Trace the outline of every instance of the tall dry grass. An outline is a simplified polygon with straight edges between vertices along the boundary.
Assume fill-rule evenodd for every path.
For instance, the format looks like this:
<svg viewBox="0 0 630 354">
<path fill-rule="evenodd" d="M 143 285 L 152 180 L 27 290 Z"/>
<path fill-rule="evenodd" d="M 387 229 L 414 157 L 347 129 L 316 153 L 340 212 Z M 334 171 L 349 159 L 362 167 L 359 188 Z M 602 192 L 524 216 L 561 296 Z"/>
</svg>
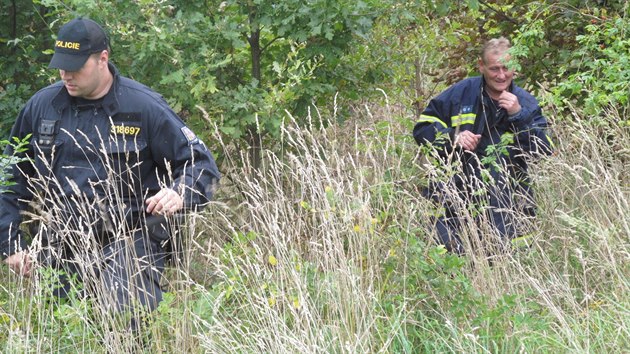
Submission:
<svg viewBox="0 0 630 354">
<path fill-rule="evenodd" d="M 532 231 L 528 247 L 499 254 L 490 265 L 482 253 L 472 252 L 462 257 L 446 254 L 432 242 L 434 206 L 419 194 L 427 176 L 445 173 L 437 166 L 418 164 L 417 147 L 409 136 L 413 123 L 403 112 L 386 105 L 361 107 L 350 121 L 338 126 L 335 113 L 312 112 L 302 128 L 288 114 L 279 142 L 264 152 L 264 167 L 253 174 L 244 152 L 221 144 L 221 136 L 217 129 L 215 137 L 226 154 L 223 182 L 216 199 L 203 213 L 188 214 L 185 230 L 179 234 L 187 245 L 183 259 L 169 268 L 164 279 L 169 293 L 142 333 L 124 332 L 109 313 L 92 309 L 90 302 L 76 301 L 51 307 L 35 281 L 21 280 L 4 271 L 0 308 L 0 344 L 4 352 L 43 352 L 72 350 L 82 352 L 240 352 L 306 353 L 423 352 L 620 352 L 629 347 L 628 318 L 629 291 L 628 246 L 630 236 L 628 155 L 629 133 L 617 124 L 618 116 L 602 117 L 598 130 L 575 110 L 572 117 L 554 116 L 558 155 L 540 160 L 531 170 L 539 208 L 537 219 L 528 221 Z M 465 232 L 473 236 L 492 226 L 471 222 Z"/>
</svg>

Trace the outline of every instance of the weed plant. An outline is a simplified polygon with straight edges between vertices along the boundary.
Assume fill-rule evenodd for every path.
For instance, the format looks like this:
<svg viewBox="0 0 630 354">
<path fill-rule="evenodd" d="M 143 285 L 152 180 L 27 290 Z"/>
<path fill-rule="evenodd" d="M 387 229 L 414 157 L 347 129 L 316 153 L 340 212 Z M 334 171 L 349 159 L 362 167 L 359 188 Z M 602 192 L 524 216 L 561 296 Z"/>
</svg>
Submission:
<svg viewBox="0 0 630 354">
<path fill-rule="evenodd" d="M 214 202 L 201 213 L 188 213 L 179 236 L 184 246 L 179 258 L 170 265 L 163 280 L 167 296 L 155 312 L 145 315 L 146 324 L 139 333 L 126 330 L 126 319 L 94 305 L 99 298 L 72 295 L 64 301 L 48 296 L 46 289 L 56 275 L 42 269 L 31 279 L 18 278 L 2 267 L 0 291 L 0 347 L 3 352 L 93 352 L 326 353 L 391 353 L 446 352 L 467 353 L 562 352 L 622 353 L 630 349 L 629 312 L 630 176 L 628 172 L 630 136 L 614 112 L 601 118 L 608 128 L 604 133 L 574 109 L 570 117 L 553 116 L 563 127 L 556 130 L 557 155 L 539 160 L 530 170 L 538 207 L 536 219 L 515 215 L 530 231 L 524 246 L 497 253 L 490 264 L 486 253 L 474 251 L 497 244 L 490 225 L 471 214 L 463 232 L 469 252 L 464 256 L 450 254 L 434 243 L 433 217 L 440 211 L 420 193 L 429 178 L 446 178 L 453 170 L 420 158 L 418 148 L 409 135 L 414 123 L 401 111 L 388 105 L 365 107 L 343 125 L 330 124 L 337 116 L 313 111 L 308 117 L 308 126 L 300 128 L 288 114 L 276 148 L 264 150 L 263 167 L 255 171 L 248 164 L 247 153 L 225 145 L 224 179 Z M 67 220 L 58 220 L 70 232 L 78 227 Z M 76 220 L 95 220 L 87 211 Z M 120 198 L 113 188 L 111 205 Z M 106 297 L 108 289 L 96 289 L 96 293 Z M 54 200 L 41 200 L 45 205 L 54 206 Z M 214 136 L 221 143 L 219 129 Z"/>
</svg>

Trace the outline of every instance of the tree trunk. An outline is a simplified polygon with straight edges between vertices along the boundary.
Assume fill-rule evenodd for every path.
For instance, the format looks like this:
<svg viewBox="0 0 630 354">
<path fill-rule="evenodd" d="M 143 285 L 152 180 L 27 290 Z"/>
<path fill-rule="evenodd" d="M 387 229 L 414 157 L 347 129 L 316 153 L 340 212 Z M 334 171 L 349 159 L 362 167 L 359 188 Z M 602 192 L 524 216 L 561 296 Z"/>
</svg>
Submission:
<svg viewBox="0 0 630 354">
<path fill-rule="evenodd" d="M 250 10 L 250 15 L 249 17 L 251 29 L 251 34 L 248 39 L 250 46 L 252 65 L 252 77 L 258 81 L 258 85 L 261 86 L 261 52 L 262 54 L 260 43 L 260 29 L 255 17 L 255 10 Z M 261 153 L 262 145 L 261 133 L 258 129 L 256 122 L 247 128 L 247 140 L 250 149 L 249 154 L 250 162 L 254 172 L 260 168 L 262 161 Z"/>
<path fill-rule="evenodd" d="M 13 0 L 12 3 L 10 11 L 11 23 L 11 39 L 16 39 L 18 35 L 17 32 L 17 5 L 15 0 Z M 11 54 L 15 55 L 16 50 L 16 46 L 12 46 L 11 53 Z"/>
</svg>

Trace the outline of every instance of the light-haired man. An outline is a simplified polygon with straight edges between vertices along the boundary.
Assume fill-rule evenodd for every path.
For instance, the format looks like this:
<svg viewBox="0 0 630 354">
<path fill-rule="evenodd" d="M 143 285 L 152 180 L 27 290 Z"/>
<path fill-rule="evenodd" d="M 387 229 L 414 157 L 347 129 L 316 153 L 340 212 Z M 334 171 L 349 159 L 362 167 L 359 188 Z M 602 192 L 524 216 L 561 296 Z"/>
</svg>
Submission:
<svg viewBox="0 0 630 354">
<path fill-rule="evenodd" d="M 481 223 L 483 219 L 491 224 L 503 243 L 521 234 L 517 226 L 519 217 L 534 215 L 533 198 L 527 174 L 527 164 L 530 156 L 551 153 L 551 142 L 546 134 L 547 122 L 536 99 L 513 82 L 515 71 L 508 66 L 510 59 L 509 51 L 510 43 L 505 37 L 488 40 L 482 48 L 478 62 L 479 76 L 465 79 L 455 84 L 430 101 L 414 127 L 413 136 L 419 145 L 431 145 L 436 148 L 440 159 L 456 168 L 457 173 L 444 180 L 432 180 L 424 192 L 442 207 L 442 213 L 436 219 L 436 230 L 439 242 L 445 245 L 450 252 L 464 253 L 464 244 L 476 244 L 473 239 L 465 243 L 463 232 L 469 222 Z"/>
</svg>

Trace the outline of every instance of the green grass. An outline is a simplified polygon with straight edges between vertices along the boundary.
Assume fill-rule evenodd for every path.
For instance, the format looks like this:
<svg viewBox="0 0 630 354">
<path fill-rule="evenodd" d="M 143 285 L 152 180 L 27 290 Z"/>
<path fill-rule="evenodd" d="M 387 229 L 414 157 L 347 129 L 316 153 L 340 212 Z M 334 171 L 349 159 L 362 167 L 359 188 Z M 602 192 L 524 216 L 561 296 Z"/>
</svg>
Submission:
<svg viewBox="0 0 630 354">
<path fill-rule="evenodd" d="M 630 299 L 628 257 L 630 234 L 628 160 L 580 120 L 555 117 L 564 128 L 557 131 L 558 155 L 540 160 L 531 170 L 537 194 L 539 217 L 529 225 L 528 246 L 496 257 L 491 267 L 482 255 L 472 252 L 464 257 L 453 256 L 433 244 L 430 217 L 436 211 L 419 193 L 426 176 L 439 174 L 437 167 L 418 164 L 417 147 L 409 136 L 413 122 L 392 113 L 387 107 L 357 114 L 343 126 L 331 125 L 325 129 L 302 130 L 290 121 L 283 128 L 283 154 L 264 151 L 264 167 L 257 176 L 240 162 L 248 160 L 227 146 L 222 146 L 232 157 L 222 166 L 225 176 L 215 202 L 201 214 L 190 215 L 186 235 L 188 239 L 185 262 L 168 270 L 164 282 L 169 291 L 159 310 L 149 316 L 149 328 L 136 339 L 117 324 L 117 319 L 94 310 L 88 300 L 59 304 L 43 296 L 41 278 L 22 280 L 3 268 L 0 278 L 0 351 L 9 353 L 36 352 L 125 352 L 135 348 L 150 352 L 390 353 L 547 353 L 623 353 L 630 349 L 628 324 Z M 619 146 L 630 146 L 627 127 L 610 130 Z M 314 122 L 328 117 L 311 117 Z"/>
</svg>

